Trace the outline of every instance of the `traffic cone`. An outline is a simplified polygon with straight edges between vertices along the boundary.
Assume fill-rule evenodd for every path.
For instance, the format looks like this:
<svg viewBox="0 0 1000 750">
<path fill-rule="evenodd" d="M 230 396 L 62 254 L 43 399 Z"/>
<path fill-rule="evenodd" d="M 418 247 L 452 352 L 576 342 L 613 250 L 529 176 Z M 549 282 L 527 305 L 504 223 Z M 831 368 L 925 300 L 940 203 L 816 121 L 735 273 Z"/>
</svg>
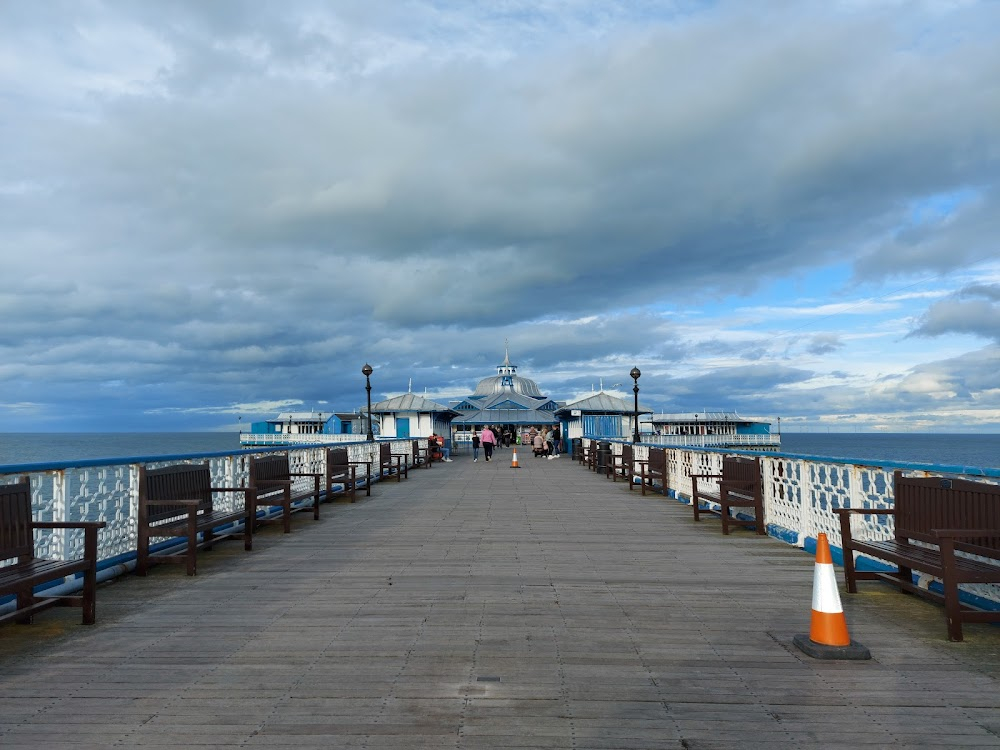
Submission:
<svg viewBox="0 0 1000 750">
<path fill-rule="evenodd" d="M 511 468 L 516 469 L 520 468 L 518 462 L 517 456 L 516 445 L 513 450 L 512 455 Z"/>
<path fill-rule="evenodd" d="M 818 536 L 814 575 L 810 634 L 795 635 L 792 642 L 806 654 L 819 659 L 862 660 L 871 658 L 869 649 L 851 640 L 839 595 L 834 567 L 826 534 L 821 532 Z"/>
</svg>

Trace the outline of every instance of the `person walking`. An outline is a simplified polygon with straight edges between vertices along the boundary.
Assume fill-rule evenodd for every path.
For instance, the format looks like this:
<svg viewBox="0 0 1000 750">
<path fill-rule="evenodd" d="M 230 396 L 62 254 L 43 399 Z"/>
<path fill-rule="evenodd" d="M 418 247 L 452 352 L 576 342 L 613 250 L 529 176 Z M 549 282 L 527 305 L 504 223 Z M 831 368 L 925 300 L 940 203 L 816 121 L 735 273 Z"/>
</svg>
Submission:
<svg viewBox="0 0 1000 750">
<path fill-rule="evenodd" d="M 480 437 L 478 431 L 474 431 L 472 438 L 472 443 L 474 458 L 474 462 L 477 462 L 479 453 L 480 445 Z"/>
<path fill-rule="evenodd" d="M 558 458 L 561 453 L 561 436 L 559 424 L 556 424 L 551 431 L 550 436 L 553 448 L 553 453 L 549 458 Z"/>
<path fill-rule="evenodd" d="M 496 436 L 488 425 L 483 428 L 480 437 L 481 442 L 484 452 L 484 457 L 486 462 L 491 461 L 496 441 Z"/>
</svg>

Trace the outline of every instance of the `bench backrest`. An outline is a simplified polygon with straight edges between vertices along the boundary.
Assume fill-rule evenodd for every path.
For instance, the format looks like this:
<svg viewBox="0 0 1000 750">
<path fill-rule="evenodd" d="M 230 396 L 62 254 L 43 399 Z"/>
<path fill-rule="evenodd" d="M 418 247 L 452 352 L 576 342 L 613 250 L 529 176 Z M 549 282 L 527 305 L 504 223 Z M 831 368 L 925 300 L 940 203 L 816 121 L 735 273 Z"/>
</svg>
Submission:
<svg viewBox="0 0 1000 750">
<path fill-rule="evenodd" d="M 666 451 L 662 448 L 650 448 L 648 454 L 648 461 L 649 469 L 651 474 L 665 477 L 667 469 L 666 460 Z"/>
<path fill-rule="evenodd" d="M 147 501 L 167 501 L 177 499 L 199 499 L 198 512 L 210 512 L 212 508 L 211 476 L 208 462 L 195 464 L 177 464 L 155 469 L 148 469 L 144 466 L 139 467 L 139 522 L 149 524 L 175 517 L 187 513 L 187 509 L 182 506 L 162 505 L 148 506 Z"/>
<path fill-rule="evenodd" d="M 326 461 L 327 477 L 336 479 L 346 477 L 350 475 L 349 456 L 347 448 L 328 448 L 326 452 Z"/>
<path fill-rule="evenodd" d="M 722 479 L 729 484 L 736 483 L 743 485 L 742 490 L 756 493 L 761 485 L 761 476 L 760 457 L 752 458 L 733 456 L 724 456 L 722 464 Z"/>
<path fill-rule="evenodd" d="M 251 456 L 249 464 L 249 479 L 251 487 L 258 482 L 272 480 L 286 480 L 290 478 L 289 458 L 286 453 L 264 456 Z"/>
<path fill-rule="evenodd" d="M 1000 530 L 1000 486 L 977 481 L 939 477 L 907 477 L 900 471 L 895 471 L 894 476 L 895 531 L 897 540 L 912 539 L 937 544 L 938 539 L 929 532 L 936 529 L 967 529 Z M 977 553 L 976 547 L 995 552 L 1000 551 L 1000 535 L 986 536 L 956 541 L 955 548 Z"/>
<path fill-rule="evenodd" d="M 633 448 L 631 444 L 623 444 L 621 453 L 623 462 L 626 466 L 632 466 L 634 459 L 634 453 Z"/>
<path fill-rule="evenodd" d="M 23 560 L 34 556 L 33 536 L 31 526 L 32 519 L 30 484 L 27 477 L 22 477 L 19 483 L 0 485 L 0 561 L 15 558 Z"/>
<path fill-rule="evenodd" d="M 380 448 L 380 464 L 384 466 L 392 463 L 391 446 L 389 443 L 380 443 L 379 450 Z"/>
</svg>

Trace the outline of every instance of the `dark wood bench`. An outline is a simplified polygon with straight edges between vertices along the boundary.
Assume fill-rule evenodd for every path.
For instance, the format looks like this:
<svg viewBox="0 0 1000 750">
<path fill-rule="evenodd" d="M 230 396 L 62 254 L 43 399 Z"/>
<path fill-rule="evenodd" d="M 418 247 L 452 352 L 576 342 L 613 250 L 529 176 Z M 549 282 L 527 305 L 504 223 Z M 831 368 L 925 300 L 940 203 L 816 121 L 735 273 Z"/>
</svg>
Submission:
<svg viewBox="0 0 1000 750">
<path fill-rule="evenodd" d="M 635 470 L 634 450 L 632 444 L 623 444 L 621 454 L 616 454 L 612 453 L 610 467 L 609 475 L 615 483 L 619 477 L 624 477 L 628 484 L 631 491 L 633 483 L 633 477 L 639 474 Z"/>
<path fill-rule="evenodd" d="M 249 466 L 249 484 L 253 491 L 250 497 L 255 511 L 259 507 L 282 507 L 282 516 L 271 521 L 282 523 L 284 533 L 291 533 L 291 517 L 293 512 L 312 510 L 314 520 L 319 520 L 320 494 L 320 481 L 324 473 L 291 472 L 287 453 L 262 456 L 251 456 Z M 312 478 L 305 488 L 295 488 L 297 478 Z M 294 505 L 300 501 L 312 498 L 312 504 Z M 254 512 L 253 525 L 264 522 L 258 520 Z"/>
<path fill-rule="evenodd" d="M 408 478 L 408 467 L 406 459 L 409 457 L 405 454 L 393 454 L 390 443 L 380 443 L 380 460 L 379 477 L 395 477 L 397 482 L 400 482 L 402 478 Z"/>
<path fill-rule="evenodd" d="M 662 448 L 650 447 L 648 453 L 648 458 L 644 460 L 637 460 L 633 462 L 639 466 L 641 493 L 645 495 L 647 487 L 655 489 L 654 482 L 658 479 L 661 484 L 661 493 L 666 495 L 668 489 L 666 451 Z"/>
<path fill-rule="evenodd" d="M 177 464 L 155 469 L 139 468 L 137 575 L 146 576 L 150 564 L 162 562 L 186 563 L 188 575 L 196 575 L 196 558 L 198 548 L 211 549 L 215 542 L 227 538 L 243 536 L 246 551 L 252 550 L 252 491 L 245 488 L 213 487 L 208 462 L 193 464 Z M 183 537 L 188 541 L 185 553 L 150 555 L 150 541 L 158 537 Z M 218 493 L 244 493 L 243 508 L 225 509 L 215 507 L 213 497 Z"/>
<path fill-rule="evenodd" d="M 432 449 L 429 440 L 425 441 L 422 445 L 420 440 L 416 439 L 412 441 L 412 459 L 414 468 L 420 467 L 427 468 L 431 468 L 434 459 Z"/>
<path fill-rule="evenodd" d="M 350 461 L 347 448 L 327 448 L 326 453 L 325 496 L 328 501 L 338 496 L 349 497 L 352 503 L 356 501 L 357 483 L 357 470 L 360 465 L 366 467 L 364 476 L 366 492 L 370 497 L 370 462 L 360 462 Z M 338 492 L 333 488 L 338 484 L 344 488 Z"/>
<path fill-rule="evenodd" d="M 709 514 L 721 518 L 723 535 L 728 535 L 732 525 L 755 528 L 757 535 L 766 535 L 766 525 L 764 520 L 762 484 L 760 458 L 723 456 L 721 474 L 692 474 L 692 508 L 695 521 L 700 521 L 703 514 Z M 740 519 L 731 514 L 733 508 L 753 508 L 755 519 Z M 703 502 L 717 504 L 718 508 L 708 505 L 702 506 Z"/>
<path fill-rule="evenodd" d="M 858 580 L 884 579 L 905 591 L 944 603 L 949 641 L 963 641 L 962 622 L 1000 622 L 1000 612 L 982 610 L 959 601 L 959 584 L 1000 583 L 1000 486 L 969 480 L 938 477 L 907 477 L 897 470 L 894 474 L 894 508 L 888 509 L 843 508 L 835 510 L 840 518 L 847 592 L 856 593 Z M 880 541 L 857 540 L 852 536 L 851 515 L 894 516 L 894 538 Z M 897 571 L 857 571 L 853 552 L 882 560 L 897 566 Z M 912 578 L 913 569 L 942 580 L 943 594 L 914 584 Z M 980 556 L 986 560 L 973 559 L 967 555 Z"/>
<path fill-rule="evenodd" d="M 94 624 L 96 615 L 96 575 L 98 531 L 107 525 L 103 522 L 42 522 L 33 520 L 29 477 L 23 476 L 17 483 L 0 485 L 0 562 L 15 561 L 0 569 L 0 596 L 16 595 L 15 611 L 0 617 L 0 622 L 13 620 L 26 625 L 32 622 L 34 613 L 54 606 L 75 606 L 81 608 L 83 625 Z M 40 530 L 78 529 L 84 531 L 84 553 L 82 558 L 67 561 L 35 557 L 34 530 Z M 83 584 L 81 595 L 45 595 L 44 590 L 36 592 L 35 587 L 82 574 Z"/>
<path fill-rule="evenodd" d="M 585 465 L 592 470 L 596 464 L 597 440 L 590 440 L 589 442 L 585 441 L 581 443 L 581 449 L 578 461 L 580 465 Z"/>
</svg>

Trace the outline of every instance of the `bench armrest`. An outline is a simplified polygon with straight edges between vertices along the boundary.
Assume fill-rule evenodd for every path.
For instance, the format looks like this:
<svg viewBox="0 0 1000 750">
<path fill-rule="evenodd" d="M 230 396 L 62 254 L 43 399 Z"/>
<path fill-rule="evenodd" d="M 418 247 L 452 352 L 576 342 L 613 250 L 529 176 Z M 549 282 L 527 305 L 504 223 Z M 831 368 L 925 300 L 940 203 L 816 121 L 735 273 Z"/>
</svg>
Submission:
<svg viewBox="0 0 1000 750">
<path fill-rule="evenodd" d="M 292 477 L 322 477 L 325 475 L 322 473 L 300 472 L 295 473 L 290 473 L 289 476 Z"/>
<path fill-rule="evenodd" d="M 895 515 L 896 511 L 894 508 L 888 509 L 876 509 L 854 508 L 840 508 L 832 510 L 839 515 L 844 516 L 853 514 L 872 515 Z"/>
<path fill-rule="evenodd" d="M 189 507 L 197 507 L 202 501 L 199 499 L 182 498 L 182 499 L 147 500 L 146 499 L 145 505 L 152 506 L 162 506 L 179 505 Z"/>
<path fill-rule="evenodd" d="M 212 492 L 245 492 L 252 488 L 246 487 L 212 487 L 208 489 Z"/>
<path fill-rule="evenodd" d="M 723 475 L 721 474 L 688 474 L 689 478 L 706 479 L 721 479 Z"/>
</svg>

